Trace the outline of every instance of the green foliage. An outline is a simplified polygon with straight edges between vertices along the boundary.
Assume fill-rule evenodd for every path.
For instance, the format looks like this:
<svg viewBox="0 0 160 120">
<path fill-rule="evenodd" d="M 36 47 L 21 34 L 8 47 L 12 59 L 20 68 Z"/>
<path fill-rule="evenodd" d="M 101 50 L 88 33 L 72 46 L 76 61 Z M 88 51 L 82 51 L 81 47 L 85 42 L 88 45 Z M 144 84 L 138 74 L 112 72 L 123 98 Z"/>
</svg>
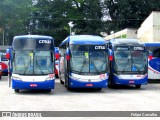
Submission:
<svg viewBox="0 0 160 120">
<path fill-rule="evenodd" d="M 2 33 L 4 30 L 4 38 L 7 44 L 11 44 L 13 37 L 13 36 L 21 34 L 25 34 L 26 32 L 26 22 L 29 18 L 29 17 L 31 10 L 32 0 L 1 0 L 0 9 L 0 29 L 1 27 L 0 35 L 0 39 L 2 39 L 3 38 Z"/>
<path fill-rule="evenodd" d="M 118 31 L 125 28 L 136 28 L 140 27 L 141 24 L 152 11 L 157 10 L 159 11 L 160 9 L 160 2 L 155 0 L 105 0 L 105 5 L 108 9 L 110 11 L 106 14 L 109 15 L 112 21 L 109 23 L 111 24 L 108 29 L 109 32 L 111 30 Z M 116 1 L 118 2 L 113 2 Z M 115 29 L 114 27 L 115 25 Z"/>
<path fill-rule="evenodd" d="M 110 33 L 110 31 L 117 31 L 121 30 L 125 28 L 136 28 L 140 26 L 140 25 L 153 10 L 160 10 L 160 2 L 155 0 L 1 0 L 0 9 L 0 39 L 2 39 L 2 31 L 5 30 L 5 40 L 11 43 L 13 36 L 23 34 L 28 34 L 28 32 L 31 34 L 50 35 L 55 39 L 57 47 L 61 41 L 69 35 L 70 29 L 68 23 L 73 20 L 74 27 L 71 29 L 77 34 L 85 34 L 100 35 L 100 32 L 105 32 Z M 101 19 L 105 17 L 109 19 L 105 21 Z"/>
</svg>

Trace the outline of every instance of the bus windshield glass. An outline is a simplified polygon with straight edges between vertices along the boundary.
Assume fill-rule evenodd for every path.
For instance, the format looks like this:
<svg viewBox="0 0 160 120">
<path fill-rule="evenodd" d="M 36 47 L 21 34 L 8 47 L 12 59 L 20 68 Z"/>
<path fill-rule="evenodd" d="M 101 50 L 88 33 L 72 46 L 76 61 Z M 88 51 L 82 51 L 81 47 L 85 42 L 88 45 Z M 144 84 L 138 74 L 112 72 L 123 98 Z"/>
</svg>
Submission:
<svg viewBox="0 0 160 120">
<path fill-rule="evenodd" d="M 16 50 L 14 53 L 13 60 L 13 73 L 18 74 L 27 75 L 31 75 L 35 74 L 40 75 L 49 74 L 53 72 L 53 64 L 52 59 L 53 59 L 51 55 L 51 51 L 40 51 L 26 50 L 20 51 Z M 14 57 L 15 56 L 17 57 Z"/>
<path fill-rule="evenodd" d="M 116 47 L 114 54 L 115 62 L 115 71 L 120 72 L 144 72 L 146 69 L 147 64 L 146 61 L 147 61 L 145 55 L 144 47 Z"/>
<path fill-rule="evenodd" d="M 71 71 L 73 72 L 77 72 L 81 74 L 87 74 L 89 73 L 94 74 L 105 73 L 107 70 L 107 53 L 105 47 L 105 45 L 72 45 L 70 46 L 71 54 Z"/>
</svg>

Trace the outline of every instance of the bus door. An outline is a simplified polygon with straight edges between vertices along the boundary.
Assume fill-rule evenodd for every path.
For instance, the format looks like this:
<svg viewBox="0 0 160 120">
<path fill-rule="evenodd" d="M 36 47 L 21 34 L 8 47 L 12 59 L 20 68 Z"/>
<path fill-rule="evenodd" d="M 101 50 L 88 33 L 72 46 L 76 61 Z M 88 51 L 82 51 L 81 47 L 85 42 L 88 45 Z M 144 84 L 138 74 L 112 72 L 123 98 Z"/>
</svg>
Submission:
<svg viewBox="0 0 160 120">
<path fill-rule="evenodd" d="M 60 52 L 59 65 L 59 70 L 60 74 L 59 75 L 60 79 L 64 80 L 65 78 L 65 49 L 61 49 Z"/>
<path fill-rule="evenodd" d="M 149 76 L 149 79 L 159 79 L 160 77 L 160 48 L 153 50 L 153 54 L 152 52 L 153 56 L 153 59 L 149 61 L 149 74 L 148 72 Z"/>
<path fill-rule="evenodd" d="M 1 78 L 2 74 L 2 70 L 1 61 L 1 57 L 0 60 L 0 80 Z"/>
</svg>

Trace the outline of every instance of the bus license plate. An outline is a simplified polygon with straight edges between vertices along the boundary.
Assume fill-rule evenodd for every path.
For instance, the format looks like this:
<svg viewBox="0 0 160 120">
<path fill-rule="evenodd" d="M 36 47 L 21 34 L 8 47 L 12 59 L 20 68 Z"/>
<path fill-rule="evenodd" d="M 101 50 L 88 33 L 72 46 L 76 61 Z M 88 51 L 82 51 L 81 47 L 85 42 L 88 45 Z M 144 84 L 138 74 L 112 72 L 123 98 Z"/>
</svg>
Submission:
<svg viewBox="0 0 160 120">
<path fill-rule="evenodd" d="M 133 84 L 135 82 L 133 81 L 129 81 L 130 84 Z"/>
<path fill-rule="evenodd" d="M 37 84 L 30 84 L 30 87 L 37 87 Z"/>
<path fill-rule="evenodd" d="M 93 84 L 86 84 L 87 87 L 89 87 L 93 86 Z"/>
</svg>

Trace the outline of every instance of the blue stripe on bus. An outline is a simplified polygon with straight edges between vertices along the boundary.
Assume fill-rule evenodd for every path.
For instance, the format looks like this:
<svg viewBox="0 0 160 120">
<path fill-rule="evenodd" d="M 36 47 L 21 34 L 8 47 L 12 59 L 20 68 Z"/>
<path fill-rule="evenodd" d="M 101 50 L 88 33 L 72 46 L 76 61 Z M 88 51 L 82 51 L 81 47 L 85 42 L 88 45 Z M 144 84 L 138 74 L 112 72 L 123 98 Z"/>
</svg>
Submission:
<svg viewBox="0 0 160 120">
<path fill-rule="evenodd" d="M 160 43 L 145 43 L 145 46 L 152 46 L 150 47 L 156 46 L 160 46 Z"/>
<path fill-rule="evenodd" d="M 12 79 L 12 89 L 54 89 L 55 84 L 55 80 L 51 80 L 40 82 L 26 82 L 18 80 L 16 80 Z M 36 87 L 30 87 L 31 84 L 35 84 L 38 86 Z"/>
<path fill-rule="evenodd" d="M 159 72 L 160 72 L 160 58 L 153 58 L 153 59 L 149 61 L 149 64 L 152 68 L 153 69 Z"/>
</svg>

